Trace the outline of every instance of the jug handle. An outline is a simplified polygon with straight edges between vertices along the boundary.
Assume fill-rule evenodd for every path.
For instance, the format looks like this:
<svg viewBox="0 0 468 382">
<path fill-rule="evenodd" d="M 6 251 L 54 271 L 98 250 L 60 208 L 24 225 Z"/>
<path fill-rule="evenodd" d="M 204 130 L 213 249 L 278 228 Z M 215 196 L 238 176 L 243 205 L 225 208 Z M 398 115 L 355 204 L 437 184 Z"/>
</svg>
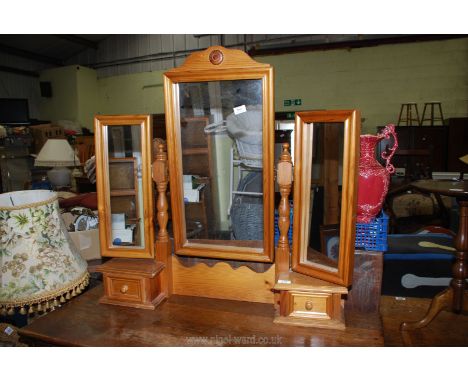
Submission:
<svg viewBox="0 0 468 382">
<path fill-rule="evenodd" d="M 386 160 L 386 170 L 387 170 L 389 174 L 393 174 L 395 172 L 395 168 L 394 167 L 390 162 L 398 147 L 398 141 L 395 129 L 395 125 L 391 124 L 388 124 L 383 130 L 381 134 L 377 135 L 382 139 L 388 139 L 393 136 L 394 144 L 389 153 L 388 152 L 388 155 L 386 151 L 381 154 L 381 157 Z"/>
</svg>

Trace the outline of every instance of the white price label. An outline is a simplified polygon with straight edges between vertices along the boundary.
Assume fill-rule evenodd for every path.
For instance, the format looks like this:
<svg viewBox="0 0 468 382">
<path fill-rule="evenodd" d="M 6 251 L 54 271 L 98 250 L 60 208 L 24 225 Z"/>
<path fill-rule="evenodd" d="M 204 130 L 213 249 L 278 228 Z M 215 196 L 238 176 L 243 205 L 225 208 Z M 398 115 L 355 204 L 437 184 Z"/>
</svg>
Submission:
<svg viewBox="0 0 468 382">
<path fill-rule="evenodd" d="M 291 284 L 291 281 L 289 280 L 283 280 L 279 279 L 278 282 L 278 284 Z"/>
<path fill-rule="evenodd" d="M 245 105 L 243 105 L 233 108 L 234 114 L 237 115 L 243 113 L 247 111 Z"/>
</svg>

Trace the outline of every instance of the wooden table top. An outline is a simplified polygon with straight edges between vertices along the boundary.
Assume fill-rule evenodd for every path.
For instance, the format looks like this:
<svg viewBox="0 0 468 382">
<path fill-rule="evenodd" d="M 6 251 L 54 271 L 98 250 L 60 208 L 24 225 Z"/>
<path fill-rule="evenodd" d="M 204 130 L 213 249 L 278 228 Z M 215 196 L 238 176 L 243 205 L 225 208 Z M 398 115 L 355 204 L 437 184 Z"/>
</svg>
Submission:
<svg viewBox="0 0 468 382">
<path fill-rule="evenodd" d="M 37 341 L 58 346 L 383 346 L 383 335 L 381 319 L 378 315 L 362 314 L 346 312 L 347 327 L 344 331 L 327 329 L 303 328 L 273 323 L 274 313 L 274 305 L 185 296 L 173 296 L 154 311 L 101 304 L 97 301 L 103 294 L 102 284 L 70 301 L 64 306 L 37 319 L 19 331 L 24 341 L 29 342 Z"/>
<path fill-rule="evenodd" d="M 464 180 L 457 181 L 447 180 L 419 180 L 411 183 L 414 187 L 425 191 L 439 194 L 444 195 L 458 197 L 456 198 L 468 199 L 468 181 Z"/>
</svg>

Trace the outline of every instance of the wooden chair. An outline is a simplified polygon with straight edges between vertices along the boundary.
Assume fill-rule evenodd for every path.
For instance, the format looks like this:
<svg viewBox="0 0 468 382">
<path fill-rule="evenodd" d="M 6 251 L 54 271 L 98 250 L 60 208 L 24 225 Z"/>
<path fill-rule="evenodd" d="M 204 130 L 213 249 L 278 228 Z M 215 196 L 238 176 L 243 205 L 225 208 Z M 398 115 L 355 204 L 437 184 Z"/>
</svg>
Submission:
<svg viewBox="0 0 468 382">
<path fill-rule="evenodd" d="M 76 136 L 75 141 L 74 147 L 78 152 L 77 154 L 81 164 L 82 165 L 95 154 L 95 145 L 94 136 Z"/>
<path fill-rule="evenodd" d="M 410 184 L 405 184 L 388 192 L 387 196 L 384 203 L 384 209 L 390 219 L 389 223 L 390 229 L 390 233 L 412 233 L 424 227 L 434 225 L 444 227 L 448 227 L 449 223 L 449 213 L 440 195 L 434 195 L 434 199 L 429 192 L 428 194 L 417 189 Z M 409 199 L 413 195 L 423 196 L 432 207 L 433 211 L 430 213 L 416 213 L 413 215 L 404 217 L 400 217 L 395 211 L 395 199 L 407 194 Z"/>
</svg>

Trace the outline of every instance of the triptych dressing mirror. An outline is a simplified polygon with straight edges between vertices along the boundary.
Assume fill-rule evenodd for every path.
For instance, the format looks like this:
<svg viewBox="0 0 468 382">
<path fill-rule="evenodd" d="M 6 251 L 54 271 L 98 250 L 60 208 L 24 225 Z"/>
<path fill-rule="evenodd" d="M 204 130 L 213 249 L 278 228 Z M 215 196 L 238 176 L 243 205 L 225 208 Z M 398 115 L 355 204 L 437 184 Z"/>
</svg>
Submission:
<svg viewBox="0 0 468 382">
<path fill-rule="evenodd" d="M 342 325 L 342 297 L 352 280 L 360 123 L 359 111 L 297 112 L 293 137 L 294 177 L 287 144 L 283 148 L 277 174 L 281 201 L 277 211 L 279 236 L 275 255 L 275 189 L 273 69 L 271 65 L 255 62 L 245 52 L 216 46 L 189 55 L 183 65 L 163 73 L 164 84 L 167 160 L 162 141 L 152 169 L 152 129 L 150 115 L 97 116 L 95 120 L 97 189 L 99 210 L 101 251 L 103 256 L 135 258 L 156 258 L 152 260 L 113 259 L 101 266 L 106 282 L 105 302 L 152 309 L 166 297 L 175 294 L 278 304 L 280 315 L 287 323 L 303 325 L 302 319 L 328 321 Z M 293 223 L 292 250 L 288 246 L 289 195 L 293 188 Z M 128 295 L 127 283 L 139 286 L 149 294 Z M 332 225 L 339 228 L 327 241 L 319 233 Z M 151 170 L 158 187 L 157 216 L 156 214 Z M 154 216 L 158 217 L 160 227 L 155 244 Z M 173 252 L 168 232 L 173 231 Z M 170 196 L 170 207 L 166 200 L 167 191 Z M 301 322 L 293 321 L 297 312 Z"/>
</svg>

